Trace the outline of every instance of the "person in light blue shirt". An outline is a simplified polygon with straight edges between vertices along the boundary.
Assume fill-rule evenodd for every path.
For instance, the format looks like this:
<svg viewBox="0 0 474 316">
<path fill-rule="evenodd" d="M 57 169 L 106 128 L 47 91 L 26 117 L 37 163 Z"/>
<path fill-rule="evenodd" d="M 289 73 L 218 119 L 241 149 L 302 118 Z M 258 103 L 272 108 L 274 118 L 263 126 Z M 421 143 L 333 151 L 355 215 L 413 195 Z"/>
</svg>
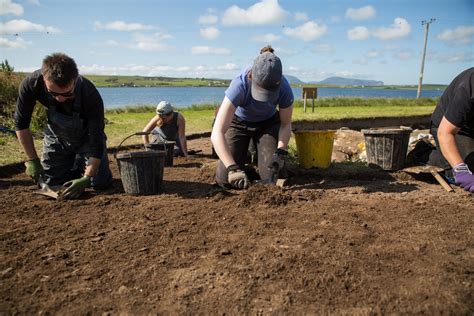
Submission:
<svg viewBox="0 0 474 316">
<path fill-rule="evenodd" d="M 250 183 L 248 176 L 244 170 L 249 142 L 253 140 L 257 146 L 258 162 L 258 172 L 262 182 L 271 182 L 274 171 L 274 167 L 279 173 L 284 167 L 284 160 L 288 153 L 287 148 L 291 133 L 291 122 L 294 98 L 290 84 L 282 73 L 282 62 L 270 46 L 263 48 L 251 67 L 247 67 L 233 80 L 226 91 L 212 130 L 211 141 L 220 160 L 217 165 L 216 172 L 216 182 L 221 186 L 241 189 L 249 187 Z"/>
</svg>

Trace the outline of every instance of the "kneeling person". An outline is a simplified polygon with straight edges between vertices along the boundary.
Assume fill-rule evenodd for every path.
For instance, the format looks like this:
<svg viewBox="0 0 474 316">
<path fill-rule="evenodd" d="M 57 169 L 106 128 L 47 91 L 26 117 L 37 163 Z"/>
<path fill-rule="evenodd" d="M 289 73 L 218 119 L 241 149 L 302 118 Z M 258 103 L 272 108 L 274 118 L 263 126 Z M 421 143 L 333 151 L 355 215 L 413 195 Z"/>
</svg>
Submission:
<svg viewBox="0 0 474 316">
<path fill-rule="evenodd" d="M 441 150 L 432 150 L 428 163 L 439 166 L 445 169 L 452 167 L 455 180 L 455 183 L 463 188 L 467 191 L 474 192 L 474 81 L 474 68 L 470 68 L 459 74 L 448 86 L 441 97 L 431 119 L 431 134 L 434 136 L 437 146 Z"/>
<path fill-rule="evenodd" d="M 41 69 L 34 72 L 23 80 L 20 87 L 14 119 L 18 139 L 28 158 L 26 164 L 26 173 L 37 182 L 41 176 L 45 182 L 51 185 L 63 184 L 67 187 L 61 195 L 65 198 L 78 198 L 88 186 L 98 190 L 107 189 L 112 183 L 112 177 L 107 156 L 103 101 L 95 86 L 87 79 L 79 75 L 75 61 L 67 55 L 60 53 L 56 53 L 46 57 L 43 61 Z M 36 100 L 47 108 L 47 126 L 44 132 L 42 160 L 38 157 L 29 127 Z"/>
<path fill-rule="evenodd" d="M 235 188 L 246 188 L 251 184 L 244 169 L 247 158 L 247 151 L 250 142 L 254 141 L 257 147 L 258 172 L 262 182 L 271 182 L 276 168 L 278 172 L 283 168 L 289 139 L 291 134 L 291 121 L 294 97 L 289 83 L 282 74 L 282 64 L 271 47 L 264 47 L 252 66 L 245 69 L 233 80 L 227 90 L 214 124 L 211 136 L 212 143 L 220 160 L 217 165 L 216 174 L 216 182 L 222 186 L 231 186 Z"/>
<path fill-rule="evenodd" d="M 143 129 L 143 132 L 150 132 L 154 137 L 151 144 L 166 141 L 175 141 L 174 156 L 181 156 L 188 157 L 187 144 L 185 133 L 185 120 L 182 114 L 174 111 L 172 105 L 168 102 L 162 101 L 157 105 L 156 114 Z M 145 146 L 149 144 L 150 142 L 148 135 L 143 135 L 143 141 Z"/>
</svg>

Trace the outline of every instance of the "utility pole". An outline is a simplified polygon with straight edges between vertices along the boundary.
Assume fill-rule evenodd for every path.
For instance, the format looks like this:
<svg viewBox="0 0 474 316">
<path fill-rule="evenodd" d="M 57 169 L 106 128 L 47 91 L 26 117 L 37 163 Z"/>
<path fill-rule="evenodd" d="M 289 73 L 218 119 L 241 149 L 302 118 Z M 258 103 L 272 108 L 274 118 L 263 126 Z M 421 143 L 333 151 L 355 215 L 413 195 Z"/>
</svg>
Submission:
<svg viewBox="0 0 474 316">
<path fill-rule="evenodd" d="M 425 31 L 424 46 L 422 58 L 420 74 L 418 86 L 417 95 L 417 99 L 419 99 L 421 94 L 422 81 L 423 79 L 424 65 L 426 52 L 427 42 L 428 37 L 429 25 L 433 22 L 437 20 L 433 18 L 432 18 L 428 21 L 423 20 L 420 24 L 425 25 Z"/>
</svg>

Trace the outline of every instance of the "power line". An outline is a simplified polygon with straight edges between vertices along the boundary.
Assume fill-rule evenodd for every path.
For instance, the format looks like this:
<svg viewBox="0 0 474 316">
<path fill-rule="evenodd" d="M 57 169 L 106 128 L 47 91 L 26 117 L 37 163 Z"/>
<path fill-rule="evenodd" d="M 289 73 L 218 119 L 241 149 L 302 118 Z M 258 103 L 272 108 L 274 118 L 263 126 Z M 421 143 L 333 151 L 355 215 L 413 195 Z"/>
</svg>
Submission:
<svg viewBox="0 0 474 316">
<path fill-rule="evenodd" d="M 421 67 L 419 80 L 417 94 L 417 99 L 419 99 L 421 94 L 422 80 L 423 79 L 424 65 L 426 52 L 427 42 L 428 37 L 429 25 L 437 19 L 433 18 L 432 18 L 428 21 L 423 20 L 420 25 L 425 25 L 425 30 L 424 47 L 422 57 Z"/>
</svg>

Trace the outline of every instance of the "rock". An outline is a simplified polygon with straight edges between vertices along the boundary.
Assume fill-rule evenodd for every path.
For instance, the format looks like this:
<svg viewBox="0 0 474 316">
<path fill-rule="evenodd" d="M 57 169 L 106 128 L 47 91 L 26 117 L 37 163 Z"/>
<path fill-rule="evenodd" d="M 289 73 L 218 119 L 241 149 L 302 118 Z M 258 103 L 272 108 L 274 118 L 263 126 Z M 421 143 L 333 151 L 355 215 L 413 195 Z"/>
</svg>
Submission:
<svg viewBox="0 0 474 316">
<path fill-rule="evenodd" d="M 221 255 L 231 255 L 232 253 L 229 249 L 225 248 L 223 248 L 220 252 Z"/>
<path fill-rule="evenodd" d="M 128 288 L 126 286 L 122 285 L 123 286 L 120 286 L 118 290 L 118 294 L 126 294 L 128 292 Z"/>
</svg>

